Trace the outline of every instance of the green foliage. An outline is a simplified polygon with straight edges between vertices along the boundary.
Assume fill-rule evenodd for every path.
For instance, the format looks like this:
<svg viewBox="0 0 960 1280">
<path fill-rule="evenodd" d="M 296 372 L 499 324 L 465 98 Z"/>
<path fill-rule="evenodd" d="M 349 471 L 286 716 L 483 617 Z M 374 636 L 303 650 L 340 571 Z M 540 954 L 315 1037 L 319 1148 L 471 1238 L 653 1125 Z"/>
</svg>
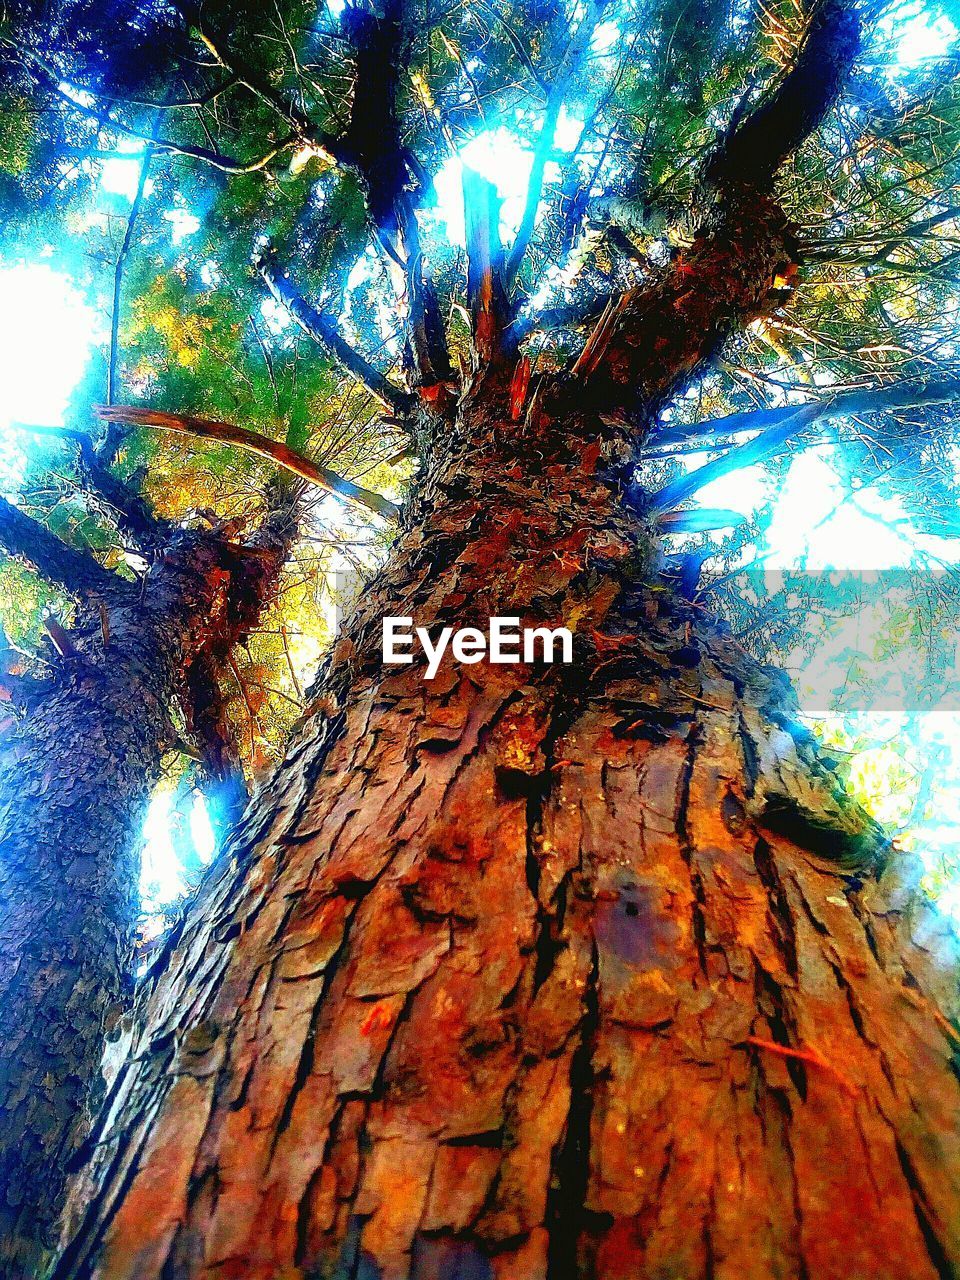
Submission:
<svg viewBox="0 0 960 1280">
<path fill-rule="evenodd" d="M 61 617 L 67 613 L 67 604 L 61 594 L 15 561 L 7 560 L 0 562 L 0 624 L 7 638 L 15 645 L 28 651 L 36 649 L 39 643 L 44 619 L 49 609 Z"/>
</svg>

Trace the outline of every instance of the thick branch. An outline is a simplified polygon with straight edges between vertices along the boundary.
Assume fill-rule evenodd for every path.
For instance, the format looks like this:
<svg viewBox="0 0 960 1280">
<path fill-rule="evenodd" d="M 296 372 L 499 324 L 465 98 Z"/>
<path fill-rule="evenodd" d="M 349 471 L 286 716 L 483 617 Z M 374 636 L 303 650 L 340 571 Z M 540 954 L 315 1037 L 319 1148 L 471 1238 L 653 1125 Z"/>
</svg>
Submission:
<svg viewBox="0 0 960 1280">
<path fill-rule="evenodd" d="M 71 593 L 83 596 L 115 591 L 122 581 L 100 565 L 92 555 L 85 551 L 68 546 L 41 524 L 0 496 L 0 545 L 11 556 L 23 562 L 49 580 L 63 587 Z"/>
<path fill-rule="evenodd" d="M 646 504 L 647 509 L 654 512 L 673 510 L 706 485 L 735 471 L 768 459 L 791 437 L 806 429 L 821 415 L 821 405 L 808 405 L 794 410 L 789 417 L 742 445 L 735 447 L 691 473 L 682 476 L 650 497 Z"/>
<path fill-rule="evenodd" d="M 389 500 L 346 479 L 335 472 L 318 464 L 284 444 L 242 427 L 226 422 L 132 406 L 100 406 L 95 410 L 103 420 L 133 426 L 144 426 L 232 445 L 266 458 L 284 469 L 342 499 L 350 500 L 389 520 L 397 519 L 400 509 Z"/>
<path fill-rule="evenodd" d="M 948 380 L 922 385 L 899 385 L 858 390 L 837 395 L 819 402 L 818 418 L 836 418 L 922 407 L 960 401 L 960 380 Z M 691 441 L 708 445 L 711 440 L 746 431 L 761 431 L 777 426 L 793 416 L 799 408 L 808 406 L 788 405 L 733 414 L 688 425 L 669 426 L 655 434 L 656 443 L 663 445 Z"/>
<path fill-rule="evenodd" d="M 411 398 L 400 388 L 389 382 L 387 378 L 343 339 L 334 321 L 307 302 L 279 266 L 271 250 L 267 248 L 259 252 L 254 260 L 254 265 L 275 300 L 282 305 L 305 333 L 329 351 L 351 376 L 384 405 L 402 418 L 411 408 Z"/>
<path fill-rule="evenodd" d="M 114 475 L 97 454 L 87 433 L 71 428 L 12 422 L 12 428 L 38 436 L 76 444 L 78 468 L 83 485 L 94 499 L 102 503 L 118 528 L 143 550 L 159 546 L 171 532 L 169 523 L 156 515 L 135 487 Z"/>
<path fill-rule="evenodd" d="M 342 160 L 358 174 L 365 194 L 368 217 L 393 273 L 399 277 L 397 291 L 402 310 L 409 357 L 417 386 L 430 387 L 454 378 L 441 313 L 431 278 L 424 266 L 413 188 L 423 187 L 422 172 L 403 141 L 398 106 L 401 74 L 406 60 L 407 41 L 404 28 L 403 0 L 386 0 L 383 17 L 359 8 L 346 8 L 342 24 L 356 52 L 355 78 L 349 126 L 340 145 Z"/>
<path fill-rule="evenodd" d="M 465 235 L 468 263 L 467 280 L 467 295 L 472 324 L 474 359 L 478 367 L 496 360 L 507 346 L 516 346 L 517 334 L 511 331 L 509 344 L 504 342 L 509 318 L 509 302 L 506 289 L 504 255 L 499 233 L 500 200 L 493 184 L 471 169 L 464 167 L 462 177 L 464 204 Z"/>
<path fill-rule="evenodd" d="M 669 395 L 674 393 L 713 357 L 730 334 L 764 312 L 779 278 L 780 287 L 790 279 L 798 257 L 798 245 L 788 218 L 766 190 L 777 167 L 823 119 L 847 75 L 858 46 L 858 23 L 846 0 L 825 0 L 817 9 L 793 67 L 777 90 L 728 137 L 703 174 L 703 212 L 691 248 L 676 258 L 667 272 L 650 286 L 630 291 L 601 318 L 574 370 L 586 383 L 597 410 L 609 413 L 618 410 L 642 414 L 647 421 Z"/>
<path fill-rule="evenodd" d="M 648 508 L 657 511 L 672 510 L 706 485 L 735 471 L 769 459 L 789 439 L 821 419 L 955 402 L 960 394 L 960 382 L 948 381 L 921 387 L 894 387 L 853 393 L 789 408 L 733 416 L 716 422 L 741 421 L 737 430 L 746 430 L 765 422 L 769 424 L 753 439 L 730 449 L 698 469 L 679 478 L 648 499 Z"/>
<path fill-rule="evenodd" d="M 858 53 L 860 44 L 859 17 L 855 6 L 848 0 L 821 0 L 814 7 L 805 37 L 792 67 L 783 80 L 724 141 L 708 167 L 707 179 L 717 185 L 730 180 L 759 183 L 771 178 L 780 166 L 820 124 L 835 101 Z"/>
<path fill-rule="evenodd" d="M 122 481 L 103 463 L 85 440 L 79 450 L 79 469 L 86 486 L 94 500 L 104 507 L 120 532 L 131 539 L 140 550 L 147 551 L 159 548 L 169 536 L 172 527 L 170 522 L 155 513 L 134 484 Z"/>
</svg>

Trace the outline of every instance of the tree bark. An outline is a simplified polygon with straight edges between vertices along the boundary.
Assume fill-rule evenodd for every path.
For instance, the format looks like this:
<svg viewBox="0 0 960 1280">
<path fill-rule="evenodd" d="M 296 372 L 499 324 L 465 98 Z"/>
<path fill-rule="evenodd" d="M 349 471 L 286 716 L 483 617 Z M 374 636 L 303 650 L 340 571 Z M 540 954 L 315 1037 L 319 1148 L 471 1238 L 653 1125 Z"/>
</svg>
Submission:
<svg viewBox="0 0 960 1280">
<path fill-rule="evenodd" d="M 268 520 L 248 548 L 235 548 L 211 535 L 181 531 L 169 542 L 141 589 L 106 573 L 69 636 L 70 653 L 50 680 L 32 683 L 27 712 L 0 743 L 0 1274 L 31 1276 L 50 1250 L 68 1164 L 76 1154 L 102 1090 L 101 1068 L 105 1037 L 129 1002 L 133 936 L 139 916 L 139 858 L 145 809 L 160 775 L 162 757 L 176 739 L 172 716 L 178 697 L 189 714 L 203 685 L 193 677 L 199 668 L 208 677 L 250 627 L 275 584 L 290 544 L 291 514 L 287 508 Z"/>
<path fill-rule="evenodd" d="M 72 660 L 58 684 L 5 740 L 0 755 L 0 1131 L 0 1268 L 10 1275 L 30 1275 L 46 1243 L 66 1165 L 84 1131 L 88 1090 L 96 1080 L 106 1035 L 130 996 L 130 946 L 138 912 L 139 835 L 150 792 L 158 779 L 163 743 L 169 739 L 167 689 L 171 675 L 146 641 L 138 661 L 109 660 L 100 666 Z"/>
<path fill-rule="evenodd" d="M 721 629 L 657 587 L 652 539 L 619 500 L 626 427 L 592 412 L 511 420 L 508 372 L 473 389 L 443 457 L 424 478 L 393 557 L 358 606 L 323 675 L 324 699 L 205 887 L 146 991 L 138 1031 L 91 1138 L 91 1159 L 70 1192 L 70 1231 L 56 1279 L 569 1280 L 733 1280 L 935 1280 L 960 1273 L 960 1155 L 953 940 L 916 891 L 914 862 L 886 848 L 878 830 L 849 802 L 793 717 L 787 683 L 751 661 Z M 382 615 L 412 615 L 419 625 L 485 625 L 492 615 L 577 630 L 573 665 L 444 665 L 431 683 L 422 668 L 381 665 Z"/>
</svg>

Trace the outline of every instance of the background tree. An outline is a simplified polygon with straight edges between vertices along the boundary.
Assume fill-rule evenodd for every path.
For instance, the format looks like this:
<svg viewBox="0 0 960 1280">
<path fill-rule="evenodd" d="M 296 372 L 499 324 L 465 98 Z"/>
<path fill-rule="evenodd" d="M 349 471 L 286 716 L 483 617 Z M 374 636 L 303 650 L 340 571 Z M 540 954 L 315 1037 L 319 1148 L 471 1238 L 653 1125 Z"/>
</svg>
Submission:
<svg viewBox="0 0 960 1280">
<path fill-rule="evenodd" d="M 324 632 L 314 613 L 333 545 L 374 536 L 395 514 L 393 503 L 325 466 L 332 457 L 355 473 L 378 467 L 391 440 L 369 432 L 370 412 L 321 361 L 304 366 L 300 344 L 288 337 L 269 348 L 248 298 L 234 296 L 205 316 L 181 316 L 186 271 L 163 210 L 165 191 L 160 159 L 145 153 L 132 162 L 135 190 L 127 208 L 79 158 L 56 168 L 62 120 L 55 112 L 27 120 L 18 133 L 28 154 L 7 154 L 7 195 L 19 228 L 15 253 L 49 244 L 104 312 L 108 336 L 102 360 L 93 361 L 65 425 L 18 423 L 17 436 L 34 444 L 24 468 L 10 467 L 21 497 L 0 507 L 0 543 L 9 555 L 5 582 L 21 584 L 4 613 L 12 638 L 2 684 L 7 714 L 0 763 L 3 908 L 0 1051 L 0 1255 L 13 1275 L 32 1270 L 60 1199 L 67 1165 L 89 1127 L 88 1103 L 99 1097 L 105 1034 L 115 1030 L 129 998 L 140 909 L 140 848 L 146 807 L 165 773 L 183 794 L 200 788 L 214 829 L 223 836 L 244 808 L 248 780 L 263 771 L 302 705 L 303 662 Z M 151 415 L 149 428 L 130 427 L 136 416 L 107 411 L 129 387 L 208 417 Z M 325 498 L 358 514 L 328 533 L 317 506 Z M 84 231 L 87 262 L 78 263 L 70 228 Z M 215 419 L 226 403 L 246 424 L 242 429 Z M 30 586 L 23 565 L 47 586 Z"/>
<path fill-rule="evenodd" d="M 958 1268 L 953 985 L 914 861 L 890 849 L 799 726 L 787 689 L 707 617 L 698 596 L 707 551 L 733 561 L 750 529 L 735 509 L 691 506 L 695 493 L 763 464 L 775 478 L 788 452 L 838 441 L 849 483 L 900 484 L 918 523 L 950 511 L 952 405 L 950 228 L 955 85 L 942 66 L 892 82 L 870 67 L 879 45 L 860 46 L 859 18 L 883 32 L 884 17 L 827 0 L 813 7 L 700 14 L 615 4 L 583 8 L 345 9 L 337 20 L 278 9 L 275 19 L 235 6 L 135 11 L 112 55 L 83 7 L 14 21 L 7 48 L 25 104 L 43 103 L 47 145 L 87 163 L 120 137 L 184 167 L 174 202 L 200 221 L 202 269 L 142 288 L 145 345 L 165 327 L 199 352 L 230 338 L 228 290 L 265 286 L 287 316 L 364 386 L 420 460 L 394 547 L 328 658 L 300 738 L 173 937 L 147 988 L 134 1049 L 121 1067 L 71 1204 L 75 1230 L 58 1275 L 634 1275 L 948 1275 Z M 429 686 L 419 670 L 381 667 L 379 618 L 397 613 L 463 626 L 496 614 L 577 628 L 576 667 L 449 667 Z M 436 214 L 448 156 L 489 121 L 529 141 L 530 179 L 505 247 L 496 189 L 467 167 L 463 248 Z M 109 410 L 106 420 L 196 428 L 190 386 L 175 402 Z M 559 134 L 574 110 L 582 128 L 555 168 Z M 662 539 L 708 534 L 665 565 Z"/>
</svg>

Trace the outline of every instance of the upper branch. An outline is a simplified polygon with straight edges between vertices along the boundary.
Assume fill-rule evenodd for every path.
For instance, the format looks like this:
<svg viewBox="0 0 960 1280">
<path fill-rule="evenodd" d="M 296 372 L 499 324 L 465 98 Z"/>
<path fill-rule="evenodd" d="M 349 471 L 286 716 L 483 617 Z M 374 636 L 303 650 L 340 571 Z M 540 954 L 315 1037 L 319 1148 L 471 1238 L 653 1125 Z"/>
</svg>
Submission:
<svg viewBox="0 0 960 1280">
<path fill-rule="evenodd" d="M 401 0 L 386 0 L 383 15 L 348 6 L 343 15 L 343 27 L 355 50 L 355 79 L 349 125 L 341 141 L 340 159 L 358 174 L 365 196 L 369 220 L 398 282 L 398 295 L 404 314 L 408 356 L 417 385 L 428 388 L 454 377 L 443 322 L 433 283 L 424 265 L 416 208 L 417 197 L 424 185 L 422 172 L 403 141 L 398 106 L 400 80 L 409 45 Z"/>
<path fill-rule="evenodd" d="M 516 346 L 516 334 L 508 330 L 509 316 L 509 301 L 505 277 L 504 253 L 499 234 L 500 200 L 495 186 L 473 170 L 464 166 L 462 181 L 463 186 L 465 235 L 468 262 L 467 279 L 467 295 L 472 327 L 474 360 L 477 366 L 493 362 Z"/>
<path fill-rule="evenodd" d="M 836 100 L 860 48 L 860 26 L 857 8 L 847 0 L 820 0 L 814 6 L 803 41 L 791 69 L 780 84 L 723 141 L 706 169 L 708 181 L 718 184 L 731 179 L 757 184 L 772 177 L 783 163 L 820 124 Z"/>
<path fill-rule="evenodd" d="M 199 160 L 222 172 L 237 175 L 253 173 L 265 168 L 273 159 L 298 141 L 297 135 L 286 136 L 258 157 L 248 161 L 233 158 L 210 148 L 175 141 L 129 125 L 104 107 L 87 105 L 65 89 L 59 77 L 32 51 L 3 41 L 7 48 L 30 63 L 48 89 L 78 114 L 95 122 L 99 129 L 110 129 L 124 136 L 134 138 L 146 144 L 149 149 Z"/>
<path fill-rule="evenodd" d="M 761 424 L 764 428 L 752 439 L 729 449 L 725 453 L 677 479 L 649 497 L 646 505 L 650 511 L 672 510 L 706 485 L 742 468 L 766 461 L 775 455 L 786 442 L 820 420 L 902 408 L 916 408 L 954 402 L 960 393 L 960 385 L 955 380 L 910 387 L 879 388 L 871 392 L 857 392 L 777 410 L 737 415 L 714 421 L 716 427 L 725 422 L 739 422 L 738 432 Z"/>
<path fill-rule="evenodd" d="M 94 595 L 114 591 L 122 584 L 122 580 L 101 566 L 90 553 L 66 545 L 44 526 L 5 499 L 0 497 L 0 545 L 11 556 L 25 563 L 49 580 L 80 596 Z"/>
<path fill-rule="evenodd" d="M 960 380 L 946 379 L 922 384 L 911 383 L 860 389 L 839 394 L 815 403 L 820 407 L 818 417 L 835 418 L 923 407 L 960 401 Z M 795 404 L 785 406 L 740 412 L 687 425 L 668 424 L 663 430 L 656 430 L 656 444 L 671 445 L 692 441 L 708 447 L 711 440 L 747 431 L 764 431 L 792 417 L 801 406 Z"/>
<path fill-rule="evenodd" d="M 296 104 L 271 85 L 267 79 L 261 76 L 235 51 L 227 51 L 225 43 L 219 34 L 213 32 L 199 6 L 187 3 L 177 3 L 176 8 L 195 29 L 201 41 L 216 61 L 230 75 L 230 83 L 240 85 L 273 110 L 288 127 L 295 140 L 310 147 L 334 161 L 342 163 L 345 158 L 340 140 L 328 132 L 318 128 Z"/>
<path fill-rule="evenodd" d="M 280 118 L 296 139 L 357 176 L 363 189 L 369 221 L 399 282 L 398 294 L 404 314 L 409 359 L 418 384 L 427 387 L 453 378 L 442 318 L 432 283 L 423 262 L 413 189 L 420 185 L 415 161 L 403 143 L 397 105 L 400 77 L 407 47 L 401 0 L 388 0 L 383 15 L 348 5 L 342 23 L 355 54 L 355 79 L 349 123 L 339 137 L 317 128 L 302 109 L 249 66 L 245 59 L 209 28 L 197 5 L 178 5 L 218 63 Z"/>
<path fill-rule="evenodd" d="M 732 131 L 706 166 L 700 190 L 703 202 L 692 246 L 654 283 L 623 294 L 602 316 L 573 371 L 585 381 L 589 397 L 599 410 L 641 413 L 648 422 L 660 404 L 709 360 L 729 335 L 764 312 L 778 276 L 781 286 L 792 278 L 800 250 L 787 216 L 766 190 L 778 166 L 824 118 L 850 69 L 858 47 L 858 21 L 848 0 L 823 0 L 816 8 L 797 58 L 779 87 Z"/>
<path fill-rule="evenodd" d="M 383 404 L 399 416 L 407 415 L 411 407 L 411 397 L 400 388 L 389 382 L 387 378 L 343 339 L 334 321 L 307 302 L 279 266 L 271 249 L 267 247 L 256 254 L 254 265 L 272 295 L 311 338 L 326 348 L 352 376 Z"/>
<path fill-rule="evenodd" d="M 583 60 L 604 4 L 606 0 L 588 0 L 584 14 L 562 58 L 553 83 L 549 91 L 540 133 L 535 148 L 520 226 L 506 263 L 506 282 L 511 286 L 522 263 L 535 227 L 536 217 L 543 191 L 546 167 L 551 155 L 560 111 L 572 80 Z"/>
<path fill-rule="evenodd" d="M 156 515 L 134 486 L 114 475 L 94 449 L 88 434 L 82 431 L 65 427 L 38 425 L 15 421 L 10 424 L 14 429 L 76 445 L 79 474 L 84 487 L 97 503 L 106 509 L 119 530 L 131 538 L 140 550 L 156 549 L 165 541 L 172 530 L 169 522 Z"/>
</svg>

